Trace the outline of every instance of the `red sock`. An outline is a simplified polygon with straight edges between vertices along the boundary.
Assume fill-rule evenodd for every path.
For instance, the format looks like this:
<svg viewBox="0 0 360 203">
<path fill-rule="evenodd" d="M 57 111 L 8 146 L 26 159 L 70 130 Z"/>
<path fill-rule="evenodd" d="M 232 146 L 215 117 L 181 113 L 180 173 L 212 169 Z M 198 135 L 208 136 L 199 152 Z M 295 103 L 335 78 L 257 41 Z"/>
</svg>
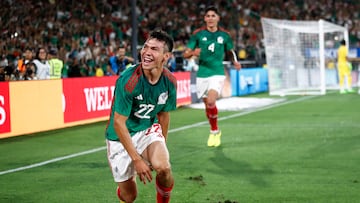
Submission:
<svg viewBox="0 0 360 203">
<path fill-rule="evenodd" d="M 212 132 L 213 131 L 217 131 L 218 129 L 217 119 L 218 117 L 218 110 L 215 104 L 214 106 L 208 107 L 206 109 L 206 114 L 209 121 L 210 127 Z"/>
<path fill-rule="evenodd" d="M 171 186 L 167 188 L 168 187 L 164 187 L 159 184 L 157 179 L 156 178 L 156 182 L 157 198 L 157 203 L 168 203 L 170 199 L 170 195 L 174 184 Z"/>
</svg>

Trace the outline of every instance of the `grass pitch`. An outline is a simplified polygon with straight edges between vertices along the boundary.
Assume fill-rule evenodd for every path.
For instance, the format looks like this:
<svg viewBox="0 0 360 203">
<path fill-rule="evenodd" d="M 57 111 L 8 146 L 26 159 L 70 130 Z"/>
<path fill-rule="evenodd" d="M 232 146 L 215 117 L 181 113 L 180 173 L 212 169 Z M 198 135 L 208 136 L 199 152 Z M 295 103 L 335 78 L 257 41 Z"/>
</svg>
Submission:
<svg viewBox="0 0 360 203">
<path fill-rule="evenodd" d="M 354 94 L 340 95 L 336 93 L 331 93 L 324 96 L 287 97 L 287 103 L 271 107 L 240 112 L 220 112 L 219 125 L 222 131 L 222 145 L 217 148 L 210 148 L 206 146 L 209 128 L 203 110 L 181 108 L 171 113 L 171 127 L 168 142 L 175 181 L 171 202 L 175 203 L 276 202 L 358 202 L 360 198 L 360 95 Z M 105 121 L 93 124 L 0 140 L 0 202 L 32 202 L 36 203 L 49 202 L 118 202 L 115 191 L 116 187 L 107 164 L 104 137 Z M 155 202 L 155 191 L 154 182 L 146 185 L 138 182 L 139 190 L 137 202 L 142 203 Z M 259 97 L 266 97 L 266 95 L 255 95 Z"/>
</svg>

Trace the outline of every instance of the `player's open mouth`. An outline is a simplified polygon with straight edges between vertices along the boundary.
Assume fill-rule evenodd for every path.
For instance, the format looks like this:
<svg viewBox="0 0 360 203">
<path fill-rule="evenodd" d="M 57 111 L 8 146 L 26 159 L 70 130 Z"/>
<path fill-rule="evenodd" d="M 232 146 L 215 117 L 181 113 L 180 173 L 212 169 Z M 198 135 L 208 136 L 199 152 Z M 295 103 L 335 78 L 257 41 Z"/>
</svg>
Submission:
<svg viewBox="0 0 360 203">
<path fill-rule="evenodd" d="M 143 63 L 150 63 L 154 60 L 152 58 L 148 57 L 144 57 L 143 59 Z"/>
</svg>

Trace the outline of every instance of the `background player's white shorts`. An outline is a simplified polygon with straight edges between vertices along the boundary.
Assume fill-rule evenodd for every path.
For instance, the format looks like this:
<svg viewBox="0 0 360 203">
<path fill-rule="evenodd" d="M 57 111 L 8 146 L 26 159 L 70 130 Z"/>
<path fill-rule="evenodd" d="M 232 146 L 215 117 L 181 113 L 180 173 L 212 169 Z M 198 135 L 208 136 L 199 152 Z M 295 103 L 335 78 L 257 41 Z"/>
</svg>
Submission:
<svg viewBox="0 0 360 203">
<path fill-rule="evenodd" d="M 113 177 L 115 182 L 122 182 L 127 180 L 137 174 L 132 163 L 132 160 L 123 146 L 119 141 L 106 140 L 107 144 L 107 154 L 110 167 L 112 171 Z M 138 153 L 141 154 L 152 142 L 158 141 L 165 142 L 162 132 L 160 124 L 154 124 L 151 128 L 137 133 L 132 137 L 132 141 Z"/>
<path fill-rule="evenodd" d="M 225 79 L 227 77 L 220 75 L 215 75 L 217 76 L 213 76 L 206 78 L 201 78 L 197 77 L 196 80 L 197 97 L 200 99 L 201 98 L 206 98 L 208 94 L 208 91 L 211 89 L 215 90 L 220 96 L 224 85 Z"/>
</svg>

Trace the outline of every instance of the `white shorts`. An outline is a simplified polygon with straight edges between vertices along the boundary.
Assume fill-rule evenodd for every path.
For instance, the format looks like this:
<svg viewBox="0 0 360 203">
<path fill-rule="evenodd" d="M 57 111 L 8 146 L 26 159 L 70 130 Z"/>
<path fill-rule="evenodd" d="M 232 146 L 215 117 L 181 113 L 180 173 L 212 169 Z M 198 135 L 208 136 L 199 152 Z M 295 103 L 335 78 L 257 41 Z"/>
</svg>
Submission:
<svg viewBox="0 0 360 203">
<path fill-rule="evenodd" d="M 217 76 L 213 76 L 206 78 L 201 78 L 197 77 L 196 80 L 197 97 L 200 99 L 202 98 L 206 98 L 208 94 L 208 91 L 211 89 L 215 90 L 220 95 L 224 85 L 225 79 L 227 77 L 220 75 L 215 75 Z"/>
<path fill-rule="evenodd" d="M 106 140 L 107 144 L 107 154 L 109 165 L 111 169 L 113 176 L 115 182 L 123 182 L 133 177 L 136 173 L 130 157 L 121 142 L 117 141 Z M 132 137 L 132 141 L 136 150 L 140 154 L 152 143 L 156 141 L 165 142 L 162 132 L 160 124 L 154 124 L 146 130 L 138 132 Z"/>
</svg>

